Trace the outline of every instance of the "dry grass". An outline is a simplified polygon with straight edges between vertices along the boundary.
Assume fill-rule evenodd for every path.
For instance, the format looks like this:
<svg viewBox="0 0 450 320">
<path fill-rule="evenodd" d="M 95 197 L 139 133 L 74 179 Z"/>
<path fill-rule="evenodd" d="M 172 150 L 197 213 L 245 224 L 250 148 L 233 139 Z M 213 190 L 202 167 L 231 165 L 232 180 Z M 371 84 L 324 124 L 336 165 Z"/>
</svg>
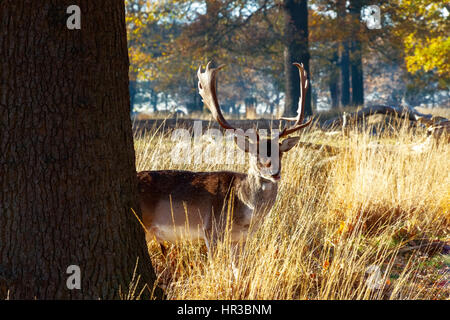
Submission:
<svg viewBox="0 0 450 320">
<path fill-rule="evenodd" d="M 326 142 L 342 148 L 340 153 L 331 158 L 323 153 L 295 147 L 283 160 L 282 180 L 277 200 L 264 223 L 242 249 L 238 267 L 239 275 L 235 278 L 231 269 L 231 257 L 227 241 L 220 243 L 212 257 L 207 257 L 204 245 L 190 242 L 180 243 L 172 247 L 167 259 L 163 259 L 156 244 L 149 242 L 149 250 L 161 284 L 165 289 L 169 299 L 428 299 L 449 298 L 448 270 L 449 257 L 429 250 L 398 252 L 424 239 L 448 241 L 450 226 L 450 179 L 449 175 L 450 149 L 448 144 L 428 141 L 423 153 L 413 153 L 406 147 L 426 141 L 425 132 L 412 132 L 401 124 L 394 131 L 375 137 L 366 132 L 352 132 L 348 135 L 327 136 L 320 132 L 312 130 L 304 133 L 301 140 L 317 143 Z M 170 159 L 170 152 L 174 144 L 168 136 L 156 130 L 135 138 L 137 170 L 178 169 L 197 171 L 226 169 L 244 171 L 246 165 L 220 164 L 173 164 Z M 211 142 L 206 139 L 195 143 L 205 145 Z M 374 143 L 379 145 L 372 149 Z"/>
</svg>

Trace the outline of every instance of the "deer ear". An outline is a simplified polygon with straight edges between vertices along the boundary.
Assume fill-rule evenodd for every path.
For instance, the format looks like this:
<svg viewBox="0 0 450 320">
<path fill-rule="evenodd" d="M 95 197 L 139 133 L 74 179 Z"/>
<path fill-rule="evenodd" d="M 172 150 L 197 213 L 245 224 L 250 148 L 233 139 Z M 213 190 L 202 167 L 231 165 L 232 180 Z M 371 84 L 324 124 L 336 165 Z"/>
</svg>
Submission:
<svg viewBox="0 0 450 320">
<path fill-rule="evenodd" d="M 298 143 L 299 139 L 299 137 L 289 137 L 285 139 L 280 143 L 280 147 L 279 148 L 281 152 L 286 152 L 290 150 Z"/>
</svg>

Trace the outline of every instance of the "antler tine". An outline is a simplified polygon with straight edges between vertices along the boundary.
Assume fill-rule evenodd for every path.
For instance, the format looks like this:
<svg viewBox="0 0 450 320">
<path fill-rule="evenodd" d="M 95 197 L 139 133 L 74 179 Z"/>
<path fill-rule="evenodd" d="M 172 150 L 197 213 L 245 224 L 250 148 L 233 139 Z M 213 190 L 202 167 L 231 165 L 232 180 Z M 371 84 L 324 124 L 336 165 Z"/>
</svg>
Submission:
<svg viewBox="0 0 450 320">
<path fill-rule="evenodd" d="M 217 72 L 226 65 L 222 65 L 216 68 L 210 68 L 211 60 L 206 66 L 205 71 L 201 72 L 202 67 L 200 64 L 197 74 L 199 80 L 198 83 L 199 94 L 201 95 L 203 101 L 208 108 L 211 112 L 214 118 L 219 124 L 219 125 L 225 129 L 236 129 L 227 122 L 222 113 L 219 105 L 216 90 L 216 78 Z"/>
<path fill-rule="evenodd" d="M 306 96 L 308 85 L 307 73 L 304 68 L 303 64 L 296 63 L 292 63 L 299 69 L 300 81 L 300 101 L 296 118 L 286 118 L 282 117 L 281 119 L 291 121 L 295 121 L 294 125 L 289 128 L 284 128 L 282 132 L 279 134 L 279 138 L 287 136 L 305 127 L 310 125 L 312 121 L 312 118 L 305 123 L 303 123 L 304 117 Z"/>
</svg>

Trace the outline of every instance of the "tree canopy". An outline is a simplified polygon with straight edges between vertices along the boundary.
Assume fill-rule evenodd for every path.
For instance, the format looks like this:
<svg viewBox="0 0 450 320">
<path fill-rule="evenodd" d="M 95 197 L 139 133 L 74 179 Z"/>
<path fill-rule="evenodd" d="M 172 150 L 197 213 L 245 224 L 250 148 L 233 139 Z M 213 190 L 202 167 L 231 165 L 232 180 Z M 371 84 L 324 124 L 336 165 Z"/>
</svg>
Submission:
<svg viewBox="0 0 450 320">
<path fill-rule="evenodd" d="M 196 69 L 211 60 L 218 64 L 227 64 L 219 79 L 221 100 L 225 112 L 239 112 L 239 107 L 251 98 L 261 107 L 260 111 L 273 114 L 280 108 L 285 91 L 283 57 L 283 18 L 281 0 L 209 0 L 205 1 L 185 0 L 151 1 L 139 0 L 126 0 L 131 82 L 141 86 L 141 91 L 149 96 L 155 110 L 161 103 L 188 111 L 201 111 L 202 105 L 197 90 Z M 312 86 L 312 107 L 343 106 L 341 97 L 344 93 L 350 95 L 348 101 L 358 105 L 365 103 L 397 103 L 401 101 L 414 105 L 437 100 L 448 101 L 448 96 L 442 96 L 442 91 L 449 90 L 449 41 L 448 5 L 441 1 L 433 0 L 406 1 L 394 0 L 388 2 L 363 0 L 309 0 L 308 5 L 309 48 L 311 60 L 310 79 Z M 381 29 L 369 29 L 366 24 L 364 7 L 377 4 L 381 11 Z M 380 80 L 387 89 L 381 93 L 376 90 Z M 362 89 L 362 100 L 355 94 Z"/>
</svg>

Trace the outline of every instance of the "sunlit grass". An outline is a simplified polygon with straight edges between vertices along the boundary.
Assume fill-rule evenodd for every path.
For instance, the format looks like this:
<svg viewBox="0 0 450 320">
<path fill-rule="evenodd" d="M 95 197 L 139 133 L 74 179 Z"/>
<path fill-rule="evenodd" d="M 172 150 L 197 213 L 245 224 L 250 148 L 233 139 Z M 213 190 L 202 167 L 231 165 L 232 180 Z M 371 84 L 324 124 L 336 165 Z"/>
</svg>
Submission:
<svg viewBox="0 0 450 320">
<path fill-rule="evenodd" d="M 386 130 L 378 136 L 371 135 L 368 130 L 330 136 L 314 129 L 303 133 L 301 141 L 316 143 L 327 143 L 340 148 L 340 153 L 331 156 L 323 152 L 296 147 L 283 159 L 283 172 L 276 203 L 267 216 L 264 223 L 247 242 L 243 248 L 238 263 L 239 274 L 237 278 L 233 275 L 228 241 L 220 242 L 212 257 L 208 257 L 204 245 L 193 242 L 180 243 L 172 247 L 167 259 L 163 258 L 156 243 L 149 242 L 149 251 L 161 284 L 169 299 L 386 299 L 449 298 L 449 288 L 441 283 L 446 280 L 438 268 L 427 268 L 423 262 L 436 258 L 424 251 L 410 251 L 399 253 L 410 241 L 422 239 L 448 241 L 450 226 L 450 179 L 449 175 L 450 149 L 448 144 L 427 138 L 424 130 L 409 131 L 403 122 L 391 130 Z M 175 144 L 169 135 L 157 130 L 137 135 L 135 142 L 137 171 L 175 169 L 197 171 L 232 170 L 244 172 L 247 166 L 240 164 L 205 163 L 176 164 L 171 161 L 171 151 Z M 207 146 L 212 142 L 207 139 L 201 139 L 193 144 Z M 419 152 L 410 146 L 420 145 Z"/>
</svg>

